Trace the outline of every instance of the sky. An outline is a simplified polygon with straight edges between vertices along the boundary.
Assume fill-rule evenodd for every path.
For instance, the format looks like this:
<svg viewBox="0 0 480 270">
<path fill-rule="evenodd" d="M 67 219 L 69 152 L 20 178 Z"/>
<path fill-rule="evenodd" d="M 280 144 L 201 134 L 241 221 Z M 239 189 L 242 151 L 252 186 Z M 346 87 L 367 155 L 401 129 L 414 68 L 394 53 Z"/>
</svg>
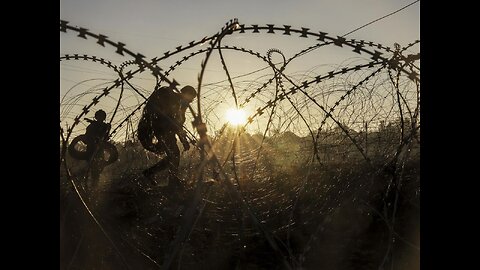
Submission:
<svg viewBox="0 0 480 270">
<path fill-rule="evenodd" d="M 238 1 L 222 0 L 209 0 L 197 1 L 193 0 L 157 1 L 139 0 L 135 1 L 125 0 L 60 0 L 60 17 L 74 24 L 84 26 L 94 31 L 109 33 L 111 37 L 117 37 L 123 39 L 137 39 L 142 37 L 146 39 L 172 40 L 177 42 L 189 41 L 194 37 L 216 32 L 229 19 L 238 18 L 241 23 L 252 24 L 262 24 L 271 23 L 280 25 L 285 24 L 295 26 L 302 26 L 340 35 L 344 34 L 355 28 L 396 10 L 414 1 L 411 0 L 315 0 L 301 1 L 259 0 L 255 1 L 247 0 Z M 420 2 L 419 2 L 397 14 L 357 32 L 355 36 L 378 42 L 389 43 L 393 41 L 404 43 L 419 38 L 419 18 Z"/>
<path fill-rule="evenodd" d="M 229 19 L 238 18 L 240 24 L 273 24 L 277 26 L 290 25 L 294 28 L 306 27 L 312 30 L 326 32 L 333 36 L 340 36 L 413 2 L 413 0 L 311 0 L 304 1 L 252 0 L 233 1 L 227 0 L 177 0 L 173 1 L 155 0 L 60 0 L 60 18 L 67 21 L 72 25 L 86 28 L 93 32 L 107 35 L 111 40 L 125 43 L 127 48 L 145 55 L 147 59 L 162 55 L 166 51 L 173 51 L 177 46 L 215 34 Z M 380 43 L 393 48 L 394 42 L 405 45 L 420 38 L 420 1 L 391 16 L 352 33 L 347 37 Z M 68 93 L 85 91 L 104 80 L 111 78 L 103 67 L 89 63 L 61 62 L 60 67 L 61 81 L 60 98 L 65 97 L 65 93 L 75 85 L 84 80 L 93 80 L 84 83 Z M 91 40 L 83 40 L 70 33 L 60 33 L 60 54 L 90 54 L 105 58 L 118 65 L 129 59 L 115 54 L 112 49 L 100 47 Z M 297 51 L 313 44 L 299 39 L 287 40 L 278 35 L 270 37 L 263 35 L 261 39 L 238 36 L 226 41 L 234 45 L 239 44 L 263 53 L 269 48 L 280 48 L 288 52 L 289 46 L 296 47 L 291 51 Z M 199 61 L 184 64 L 175 75 L 177 80 L 181 83 L 195 84 L 199 69 Z M 262 67 L 255 60 L 247 59 L 231 54 L 229 59 L 235 59 L 238 70 L 231 70 L 233 76 Z M 207 68 L 206 82 L 212 82 L 225 78 L 217 59 L 212 59 L 213 64 Z M 326 63 L 336 62 L 337 53 L 329 53 L 319 57 Z M 137 83 L 147 89 L 152 86 L 148 76 L 143 76 L 143 83 L 139 79 Z M 305 59 L 302 65 L 313 67 L 319 63 L 309 59 Z"/>
</svg>

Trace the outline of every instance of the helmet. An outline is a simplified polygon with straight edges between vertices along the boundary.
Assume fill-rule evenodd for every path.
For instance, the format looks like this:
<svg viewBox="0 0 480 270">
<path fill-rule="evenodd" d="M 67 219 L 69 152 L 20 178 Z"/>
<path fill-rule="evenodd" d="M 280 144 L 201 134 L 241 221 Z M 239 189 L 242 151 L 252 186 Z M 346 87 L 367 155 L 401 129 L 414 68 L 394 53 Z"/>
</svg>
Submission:
<svg viewBox="0 0 480 270">
<path fill-rule="evenodd" d="M 181 94 L 183 99 L 189 102 L 193 101 L 193 99 L 197 96 L 197 92 L 196 91 L 192 86 L 188 85 L 181 89 Z"/>
<path fill-rule="evenodd" d="M 106 112 L 100 109 L 101 110 L 96 111 L 95 115 L 95 119 L 99 121 L 103 121 L 102 122 L 106 119 Z"/>
</svg>

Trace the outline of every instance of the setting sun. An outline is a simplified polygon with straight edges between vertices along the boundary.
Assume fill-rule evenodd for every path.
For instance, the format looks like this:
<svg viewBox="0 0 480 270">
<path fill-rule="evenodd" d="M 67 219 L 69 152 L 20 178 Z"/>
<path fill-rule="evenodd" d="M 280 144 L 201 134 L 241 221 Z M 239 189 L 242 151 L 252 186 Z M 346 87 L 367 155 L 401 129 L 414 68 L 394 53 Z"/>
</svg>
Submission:
<svg viewBox="0 0 480 270">
<path fill-rule="evenodd" d="M 243 125 L 246 124 L 247 120 L 246 114 L 244 110 L 240 109 L 230 108 L 232 109 L 228 109 L 226 113 L 226 119 L 230 124 L 235 126 L 239 125 Z"/>
</svg>

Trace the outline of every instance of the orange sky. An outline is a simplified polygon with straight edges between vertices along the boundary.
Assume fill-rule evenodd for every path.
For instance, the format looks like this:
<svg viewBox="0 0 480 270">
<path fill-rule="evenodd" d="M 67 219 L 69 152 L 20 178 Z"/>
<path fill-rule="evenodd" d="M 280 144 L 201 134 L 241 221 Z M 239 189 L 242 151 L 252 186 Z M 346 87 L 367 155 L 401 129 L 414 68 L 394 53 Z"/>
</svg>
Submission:
<svg viewBox="0 0 480 270">
<path fill-rule="evenodd" d="M 60 0 L 60 18 L 67 21 L 72 25 L 87 28 L 91 32 L 107 35 L 112 41 L 125 43 L 130 50 L 142 53 L 148 59 L 162 55 L 166 51 L 174 51 L 177 46 L 215 34 L 229 19 L 238 18 L 241 24 L 273 24 L 277 26 L 290 25 L 294 28 L 308 27 L 312 30 L 326 32 L 335 37 L 340 36 L 362 25 L 396 10 L 412 2 L 395 0 L 295 1 L 173 1 L 81 0 Z M 70 112 L 64 114 L 64 121 L 68 122 L 94 95 L 86 92 L 102 88 L 105 82 L 116 78 L 116 74 L 107 68 L 95 63 L 75 61 L 62 61 L 60 65 L 61 81 L 60 98 L 79 100 L 77 104 L 59 109 Z M 349 35 L 348 38 L 362 39 L 392 47 L 394 42 L 404 45 L 420 38 L 419 2 L 394 15 Z M 288 57 L 301 50 L 316 43 L 315 39 L 307 39 L 262 33 L 254 34 L 233 35 L 225 38 L 222 44 L 243 47 L 265 54 L 268 49 L 278 48 Z M 321 73 L 322 67 L 326 70 L 332 66 L 357 61 L 351 51 L 337 48 L 330 48 L 320 52 L 316 52 L 289 65 L 289 73 L 304 76 L 310 72 Z M 61 54 L 86 54 L 104 58 L 117 65 L 132 59 L 115 54 L 114 49 L 101 47 L 93 41 L 79 38 L 73 33 L 60 33 Z M 233 52 L 224 52 L 231 76 L 238 76 L 265 67 L 265 63 L 253 57 Z M 182 65 L 169 76 L 183 84 L 196 85 L 202 56 Z M 213 102 L 211 106 L 211 122 L 222 122 L 222 113 L 233 105 L 230 92 L 218 94 L 213 87 L 211 92 L 204 100 L 213 100 L 224 99 L 224 102 Z M 218 56 L 212 54 L 204 79 L 204 83 L 211 83 L 227 79 Z M 244 101 L 249 89 L 258 86 L 254 85 L 264 73 L 260 72 L 254 76 L 244 78 L 238 82 L 239 94 Z M 131 82 L 149 92 L 156 81 L 146 73 L 134 78 Z M 129 107 L 139 103 L 138 96 L 126 93 L 123 111 L 129 111 Z M 99 106 L 113 112 L 116 95 L 105 99 Z M 173 57 L 158 64 L 165 70 L 179 58 Z M 73 88 L 76 84 L 85 80 L 89 80 Z M 257 106 L 253 106 L 249 110 L 254 111 Z M 78 99 L 74 99 L 74 95 L 79 95 Z M 65 95 L 70 88 L 69 94 Z"/>
</svg>

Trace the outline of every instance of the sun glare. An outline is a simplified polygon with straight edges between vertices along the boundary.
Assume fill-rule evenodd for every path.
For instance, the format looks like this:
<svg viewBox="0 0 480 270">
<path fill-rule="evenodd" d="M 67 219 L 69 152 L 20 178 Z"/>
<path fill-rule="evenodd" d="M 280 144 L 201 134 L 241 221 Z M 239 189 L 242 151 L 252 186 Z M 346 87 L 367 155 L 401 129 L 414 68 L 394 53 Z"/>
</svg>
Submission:
<svg viewBox="0 0 480 270">
<path fill-rule="evenodd" d="M 240 109 L 230 108 L 232 109 L 228 109 L 226 113 L 226 119 L 229 123 L 230 124 L 234 126 L 242 125 L 246 124 L 247 120 L 246 114 L 244 110 Z"/>
</svg>

